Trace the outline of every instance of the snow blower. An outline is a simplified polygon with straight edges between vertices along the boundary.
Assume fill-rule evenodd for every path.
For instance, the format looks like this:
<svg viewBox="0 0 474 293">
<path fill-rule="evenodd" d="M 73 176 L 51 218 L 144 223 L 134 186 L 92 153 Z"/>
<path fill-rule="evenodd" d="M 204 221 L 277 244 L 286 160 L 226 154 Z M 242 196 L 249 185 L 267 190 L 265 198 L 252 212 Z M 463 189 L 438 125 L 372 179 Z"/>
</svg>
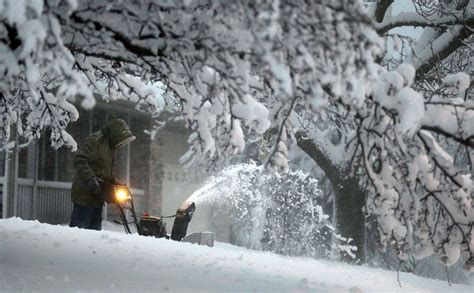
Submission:
<svg viewBox="0 0 474 293">
<path fill-rule="evenodd" d="M 114 204 L 117 208 L 119 214 L 120 220 L 115 222 L 124 226 L 126 234 L 132 234 L 129 224 L 134 224 L 139 235 L 170 239 L 177 241 L 188 242 L 212 247 L 214 244 L 214 233 L 210 232 L 197 232 L 186 235 L 189 222 L 191 221 L 194 212 L 196 208 L 195 203 L 187 200 L 178 208 L 175 215 L 167 216 L 151 216 L 147 213 L 141 214 L 137 213 L 134 206 L 133 197 L 130 188 L 125 185 L 109 184 L 105 189 L 105 199 L 107 203 Z M 171 234 L 168 236 L 163 218 L 175 218 Z M 130 213 L 132 221 L 127 221 L 127 211 Z"/>
</svg>

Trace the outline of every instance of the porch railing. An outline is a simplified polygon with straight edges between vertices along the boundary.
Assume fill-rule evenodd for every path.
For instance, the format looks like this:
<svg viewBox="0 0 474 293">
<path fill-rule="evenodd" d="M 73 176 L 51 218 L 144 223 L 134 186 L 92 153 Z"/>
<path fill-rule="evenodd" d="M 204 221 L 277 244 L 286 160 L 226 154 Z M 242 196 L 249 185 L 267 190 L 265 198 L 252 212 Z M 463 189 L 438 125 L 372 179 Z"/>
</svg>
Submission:
<svg viewBox="0 0 474 293">
<path fill-rule="evenodd" d="M 6 180 L 4 176 L 0 177 L 0 218 L 2 218 L 4 217 L 2 216 L 7 214 L 6 209 L 7 207 L 4 201 L 6 200 Z"/>
<path fill-rule="evenodd" d="M 70 195 L 71 183 L 66 182 L 44 181 L 37 181 L 35 186 L 33 179 L 23 179 L 19 178 L 17 182 L 16 203 L 16 212 L 15 216 L 30 220 L 36 219 L 41 222 L 56 224 L 61 224 L 69 222 L 70 215 L 72 211 L 72 205 Z"/>
<path fill-rule="evenodd" d="M 17 187 L 15 201 L 15 216 L 27 220 L 37 220 L 44 223 L 57 224 L 64 224 L 69 222 L 73 206 L 71 202 L 70 192 L 72 183 L 68 182 L 44 181 L 37 181 L 35 186 L 33 179 L 29 179 L 17 178 Z M 145 191 L 138 189 L 131 189 L 135 197 L 135 203 L 140 205 L 140 199 L 143 195 Z"/>
</svg>

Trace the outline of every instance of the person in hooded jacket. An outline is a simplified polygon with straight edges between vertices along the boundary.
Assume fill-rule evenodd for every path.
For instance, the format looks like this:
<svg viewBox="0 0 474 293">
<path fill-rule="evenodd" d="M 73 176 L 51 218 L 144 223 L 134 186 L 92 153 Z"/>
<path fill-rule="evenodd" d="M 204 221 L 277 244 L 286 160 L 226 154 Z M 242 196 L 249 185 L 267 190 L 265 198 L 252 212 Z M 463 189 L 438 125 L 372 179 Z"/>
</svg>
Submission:
<svg viewBox="0 0 474 293">
<path fill-rule="evenodd" d="M 114 156 L 117 149 L 126 145 L 135 139 L 128 126 L 124 120 L 115 118 L 107 122 L 102 129 L 88 136 L 85 142 L 76 153 L 74 157 L 73 163 L 75 170 L 75 174 L 72 185 L 71 193 L 71 197 L 73 204 L 73 209 L 70 222 L 70 227 L 77 227 L 86 229 L 101 230 L 102 215 L 102 211 L 104 204 L 104 183 L 118 183 L 115 179 L 113 175 Z"/>
</svg>

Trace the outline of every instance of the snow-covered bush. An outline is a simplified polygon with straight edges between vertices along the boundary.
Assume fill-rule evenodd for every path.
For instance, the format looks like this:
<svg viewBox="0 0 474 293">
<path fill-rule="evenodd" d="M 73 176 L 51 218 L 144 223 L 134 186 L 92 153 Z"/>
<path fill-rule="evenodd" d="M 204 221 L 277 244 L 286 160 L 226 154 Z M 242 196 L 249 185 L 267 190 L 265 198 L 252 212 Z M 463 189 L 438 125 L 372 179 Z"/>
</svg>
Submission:
<svg viewBox="0 0 474 293">
<path fill-rule="evenodd" d="M 285 174 L 276 174 L 268 178 L 263 188 L 270 198 L 270 205 L 266 212 L 266 220 L 263 233 L 262 244 L 264 250 L 269 250 L 283 255 L 304 256 L 308 256 L 320 258 L 326 258 L 331 257 L 332 248 L 331 244 L 333 240 L 337 243 L 337 239 L 332 237 L 334 230 L 329 221 L 329 216 L 325 214 L 322 208 L 322 199 L 317 180 L 310 177 L 302 172 L 291 171 Z"/>
<path fill-rule="evenodd" d="M 321 207 L 321 198 L 317 180 L 302 172 L 292 170 L 284 174 L 266 172 L 263 166 L 258 166 L 254 163 L 235 165 L 224 170 L 218 175 L 210 179 L 206 185 L 192 195 L 192 199 L 196 201 L 197 206 L 210 205 L 212 209 L 212 224 L 215 230 L 231 229 L 230 242 L 237 245 L 259 250 L 270 251 L 284 255 L 313 257 L 318 258 L 328 258 L 348 254 L 353 257 L 353 252 L 356 248 L 350 245 L 351 240 L 338 235 L 332 225 L 328 216 Z M 220 225 L 227 225 L 223 229 Z"/>
</svg>

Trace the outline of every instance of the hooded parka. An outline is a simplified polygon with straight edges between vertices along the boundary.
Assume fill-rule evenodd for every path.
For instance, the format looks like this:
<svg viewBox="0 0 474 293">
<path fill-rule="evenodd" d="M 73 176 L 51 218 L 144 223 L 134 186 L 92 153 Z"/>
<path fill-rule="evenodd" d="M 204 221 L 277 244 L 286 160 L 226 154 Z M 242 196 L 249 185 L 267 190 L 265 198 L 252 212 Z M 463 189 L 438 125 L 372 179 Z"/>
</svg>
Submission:
<svg viewBox="0 0 474 293">
<path fill-rule="evenodd" d="M 73 162 L 75 170 L 75 175 L 73 180 L 71 192 L 72 202 L 85 207 L 99 207 L 104 204 L 104 200 L 103 196 L 94 195 L 93 191 L 89 187 L 87 183 L 92 177 L 98 177 L 105 182 L 110 182 L 113 178 L 113 168 L 115 152 L 118 148 L 125 145 L 135 139 L 128 126 L 122 119 L 112 119 L 107 122 L 102 129 L 88 136 L 85 142 L 75 154 Z"/>
</svg>

